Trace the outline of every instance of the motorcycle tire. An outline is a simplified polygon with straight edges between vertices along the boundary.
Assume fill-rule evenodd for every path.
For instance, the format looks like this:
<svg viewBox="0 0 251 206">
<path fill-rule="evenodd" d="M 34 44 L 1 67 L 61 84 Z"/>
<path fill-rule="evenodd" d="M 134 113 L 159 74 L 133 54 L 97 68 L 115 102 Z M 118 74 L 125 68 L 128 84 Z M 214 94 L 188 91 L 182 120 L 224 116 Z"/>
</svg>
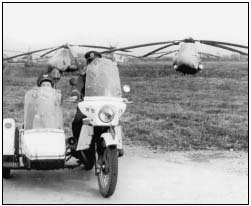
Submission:
<svg viewBox="0 0 251 206">
<path fill-rule="evenodd" d="M 100 193 L 101 193 L 103 197 L 110 197 L 114 192 L 116 187 L 118 174 L 118 152 L 116 146 L 111 146 L 106 148 L 105 147 L 103 154 L 98 158 L 100 158 L 99 161 L 102 162 L 101 169 L 98 175 L 98 181 Z"/>
</svg>

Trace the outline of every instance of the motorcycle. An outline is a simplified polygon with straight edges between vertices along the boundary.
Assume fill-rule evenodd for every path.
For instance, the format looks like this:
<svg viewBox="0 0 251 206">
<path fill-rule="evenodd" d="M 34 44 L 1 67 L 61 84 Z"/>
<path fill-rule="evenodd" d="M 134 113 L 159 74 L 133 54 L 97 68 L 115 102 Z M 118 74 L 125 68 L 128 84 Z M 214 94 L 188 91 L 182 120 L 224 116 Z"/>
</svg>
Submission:
<svg viewBox="0 0 251 206">
<path fill-rule="evenodd" d="M 130 103 L 126 98 L 122 98 L 120 79 L 118 69 L 116 64 L 110 60 L 103 58 L 96 58 L 88 67 L 86 73 L 86 77 L 85 96 L 82 101 L 78 102 L 78 107 L 85 118 L 83 118 L 79 138 L 71 137 L 67 139 L 63 129 L 62 96 L 60 91 L 49 87 L 36 87 L 27 92 L 25 96 L 24 107 L 24 123 L 23 128 L 17 129 L 14 119 L 8 118 L 3 120 L 3 177 L 9 179 L 11 170 L 18 169 L 26 169 L 47 170 L 51 169 L 72 168 L 78 167 L 82 163 L 88 171 L 95 166 L 95 173 L 97 176 L 100 193 L 105 197 L 111 196 L 114 192 L 116 187 L 118 175 L 118 157 L 123 155 L 122 138 L 122 130 L 119 121 L 126 108 L 126 103 Z M 76 157 L 80 163 L 73 165 L 68 163 L 71 156 Z M 125 85 L 124 91 L 129 92 L 130 88 Z"/>
<path fill-rule="evenodd" d="M 87 170 L 91 169 L 95 164 L 95 174 L 97 175 L 100 192 L 105 197 L 111 196 L 114 192 L 116 187 L 118 175 L 118 157 L 123 156 L 122 137 L 122 129 L 119 121 L 126 108 L 126 103 L 129 103 L 128 99 L 122 98 L 120 79 L 117 65 L 113 62 L 104 58 L 97 58 L 87 67 L 85 89 L 85 96 L 78 104 L 79 111 L 85 116 L 82 120 L 82 126 L 78 140 L 74 137 L 69 138 L 68 143 L 70 150 L 70 154 L 78 158 L 85 166 Z M 123 88 L 125 92 L 129 92 L 129 86 L 125 85 Z"/>
</svg>

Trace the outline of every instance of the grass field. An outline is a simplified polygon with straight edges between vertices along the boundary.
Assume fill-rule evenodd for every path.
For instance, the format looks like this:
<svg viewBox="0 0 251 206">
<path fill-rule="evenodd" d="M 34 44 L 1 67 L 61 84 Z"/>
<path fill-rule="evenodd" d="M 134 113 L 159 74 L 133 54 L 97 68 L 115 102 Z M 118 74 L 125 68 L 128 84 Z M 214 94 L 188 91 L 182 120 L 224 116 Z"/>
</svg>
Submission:
<svg viewBox="0 0 251 206">
<path fill-rule="evenodd" d="M 126 96 L 134 103 L 127 106 L 127 110 L 122 119 L 122 123 L 124 131 L 124 140 L 125 144 L 139 144 L 156 149 L 175 150 L 208 149 L 223 149 L 248 150 L 248 62 L 209 62 L 204 64 L 205 70 L 195 75 L 184 75 L 177 73 L 171 69 L 171 62 L 166 62 L 162 61 L 154 62 L 128 62 L 119 66 L 122 84 L 128 83 L 131 87 L 131 93 Z M 3 116 L 15 118 L 21 126 L 23 119 L 23 101 L 25 92 L 36 85 L 36 79 L 43 68 L 35 67 L 27 68 L 17 66 L 10 66 L 7 72 L 3 76 Z M 70 103 L 64 104 L 64 120 L 65 130 L 68 135 L 71 135 L 71 122 L 75 112 L 76 104 Z M 68 74 L 63 77 L 58 85 L 58 89 L 61 89 L 65 98 L 70 94 L 71 89 L 68 83 L 71 75 Z"/>
</svg>

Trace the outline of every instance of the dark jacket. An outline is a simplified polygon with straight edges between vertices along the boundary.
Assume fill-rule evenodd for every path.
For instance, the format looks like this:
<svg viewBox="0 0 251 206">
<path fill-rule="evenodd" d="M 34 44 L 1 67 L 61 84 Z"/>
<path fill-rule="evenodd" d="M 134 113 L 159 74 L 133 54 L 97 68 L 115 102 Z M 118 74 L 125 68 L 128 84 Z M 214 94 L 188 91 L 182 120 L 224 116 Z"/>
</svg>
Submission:
<svg viewBox="0 0 251 206">
<path fill-rule="evenodd" d="M 76 81 L 76 85 L 74 85 L 71 93 L 71 96 L 76 96 L 80 99 L 82 99 L 85 95 L 85 86 L 86 78 L 86 74 L 82 75 L 80 75 L 78 76 Z"/>
</svg>

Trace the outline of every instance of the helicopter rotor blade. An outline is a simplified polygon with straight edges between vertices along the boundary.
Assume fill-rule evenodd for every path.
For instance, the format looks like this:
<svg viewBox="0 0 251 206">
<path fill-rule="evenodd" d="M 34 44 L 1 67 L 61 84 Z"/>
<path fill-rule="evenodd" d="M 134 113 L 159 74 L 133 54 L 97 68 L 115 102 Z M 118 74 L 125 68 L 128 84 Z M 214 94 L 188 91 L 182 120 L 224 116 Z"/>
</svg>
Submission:
<svg viewBox="0 0 251 206">
<path fill-rule="evenodd" d="M 73 46 L 84 47 L 89 48 L 104 49 L 108 50 L 117 49 L 114 47 L 107 47 L 103 46 L 91 45 L 70 45 L 68 46 Z M 120 51 L 126 52 L 130 52 L 132 51 L 126 50 L 121 49 Z"/>
<path fill-rule="evenodd" d="M 163 51 L 161 52 L 157 52 L 152 55 L 154 55 L 163 54 L 169 52 L 167 51 Z M 177 51 L 179 50 L 174 50 Z M 172 49 L 171 51 L 173 51 Z"/>
<path fill-rule="evenodd" d="M 248 55 L 248 53 L 243 52 L 239 50 L 228 47 L 223 45 L 211 43 L 203 43 L 203 44 L 211 46 L 220 48 L 234 52 L 236 52 L 243 55 Z"/>
<path fill-rule="evenodd" d="M 64 44 L 63 46 L 60 46 L 49 51 L 41 55 L 40 57 L 43 57 L 49 54 L 50 53 L 51 53 L 62 48 L 64 48 Z"/>
<path fill-rule="evenodd" d="M 174 45 L 178 45 L 180 43 L 171 43 L 173 44 L 168 44 L 154 50 L 142 56 L 142 57 L 146 57 L 151 55 L 159 51 Z"/>
<path fill-rule="evenodd" d="M 161 55 L 156 57 L 156 58 L 160 58 L 167 55 L 171 54 L 178 51 L 179 50 L 172 50 L 174 51 L 164 52 L 166 53 L 162 54 Z"/>
<path fill-rule="evenodd" d="M 110 47 L 99 46 L 93 45 L 70 45 L 68 46 L 73 46 L 84 47 L 91 48 L 104 49 L 110 49 Z"/>
<path fill-rule="evenodd" d="M 166 44 L 178 42 L 180 42 L 180 40 L 176 40 L 174 41 L 159 42 L 151 43 L 143 44 L 130 46 L 119 48 L 114 49 L 110 50 L 108 50 L 101 52 L 101 54 L 106 53 L 110 53 L 120 50 L 125 50 L 138 48 L 152 46 Z"/>
<path fill-rule="evenodd" d="M 132 52 L 130 50 L 122 49 L 118 51 L 127 52 Z"/>
<path fill-rule="evenodd" d="M 141 57 L 133 55 L 120 53 L 113 53 L 116 54 L 123 56 L 130 57 L 137 58 L 141 59 Z"/>
<path fill-rule="evenodd" d="M 3 58 L 3 61 L 11 59 L 22 56 L 28 55 L 39 52 L 51 49 L 55 48 L 53 47 L 50 48 L 42 49 L 29 52 L 24 53 L 17 55 L 5 58 Z"/>
<path fill-rule="evenodd" d="M 211 44 L 216 44 L 219 45 L 217 44 L 232 46 L 242 48 L 248 49 L 248 46 L 231 43 L 225 42 L 216 41 L 204 40 L 194 40 L 200 42 L 201 43 L 208 44 L 206 43 Z"/>
<path fill-rule="evenodd" d="M 220 56 L 215 55 L 203 52 L 199 52 L 199 54 L 207 56 L 210 56 L 220 58 Z"/>
<path fill-rule="evenodd" d="M 116 45 L 112 45 L 110 42 L 109 46 L 110 45 L 109 49 L 111 50 L 112 49 L 116 49 L 117 47 L 117 43 Z M 118 51 L 125 52 L 132 52 L 128 50 L 124 50 L 122 49 Z"/>
</svg>

